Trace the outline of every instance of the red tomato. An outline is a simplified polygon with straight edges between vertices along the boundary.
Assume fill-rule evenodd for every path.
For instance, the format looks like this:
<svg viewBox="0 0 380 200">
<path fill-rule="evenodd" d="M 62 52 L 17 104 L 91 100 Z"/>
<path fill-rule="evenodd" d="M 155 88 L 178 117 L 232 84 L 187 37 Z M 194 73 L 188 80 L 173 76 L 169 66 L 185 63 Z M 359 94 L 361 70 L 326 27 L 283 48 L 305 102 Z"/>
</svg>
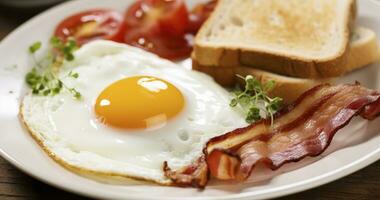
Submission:
<svg viewBox="0 0 380 200">
<path fill-rule="evenodd" d="M 209 2 L 201 4 L 199 4 L 193 8 L 194 9 L 190 12 L 189 19 L 189 24 L 187 28 L 188 31 L 194 34 L 196 34 L 202 25 L 212 13 L 217 3 L 217 0 L 210 0 Z"/>
<path fill-rule="evenodd" d="M 164 32 L 173 36 L 179 36 L 183 35 L 188 24 L 188 12 L 185 4 L 183 0 L 137 0 L 137 2 L 128 8 L 125 18 L 127 26 L 134 28 L 138 27 L 151 29 L 153 25 L 156 29 L 156 31 Z"/>
<path fill-rule="evenodd" d="M 97 10 L 92 10 L 79 13 L 71 16 L 62 21 L 56 28 L 54 35 L 64 40 L 72 36 L 79 44 L 83 44 L 96 39 L 102 39 L 111 40 L 119 42 L 123 41 L 123 16 L 119 13 L 112 10 L 101 9 Z"/>
<path fill-rule="evenodd" d="M 178 59 L 188 57 L 192 49 L 191 45 L 186 34 L 186 30 L 189 22 L 188 19 L 188 12 L 185 4 L 183 0 L 139 0 L 127 10 L 125 17 L 125 33 L 124 42 L 136 46 L 143 48 L 162 57 L 170 59 Z"/>
<path fill-rule="evenodd" d="M 182 59 L 189 57 L 192 50 L 192 35 L 190 34 L 185 35 L 182 37 L 169 37 L 158 35 L 160 36 L 149 34 L 138 34 L 134 36 L 127 34 L 128 36 L 126 43 L 146 50 L 151 52 L 161 57 L 173 60 L 177 60 Z"/>
</svg>

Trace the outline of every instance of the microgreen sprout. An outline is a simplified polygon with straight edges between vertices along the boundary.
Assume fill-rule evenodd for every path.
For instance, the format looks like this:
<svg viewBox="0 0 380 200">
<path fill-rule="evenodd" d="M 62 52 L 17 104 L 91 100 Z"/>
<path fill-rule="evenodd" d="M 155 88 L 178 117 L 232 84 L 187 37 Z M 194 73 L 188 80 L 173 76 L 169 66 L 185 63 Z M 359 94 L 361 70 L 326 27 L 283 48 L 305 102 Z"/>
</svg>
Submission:
<svg viewBox="0 0 380 200">
<path fill-rule="evenodd" d="M 282 98 L 276 97 L 272 98 L 268 96 L 268 92 L 270 92 L 275 86 L 275 81 L 268 81 L 263 84 L 252 76 L 250 75 L 245 77 L 238 75 L 237 76 L 245 81 L 245 87 L 242 91 L 239 86 L 233 93 L 235 97 L 231 100 L 230 105 L 232 107 L 239 105 L 245 110 L 246 114 L 246 122 L 251 123 L 257 121 L 261 119 L 270 117 L 272 125 L 274 118 L 274 114 L 278 111 L 280 107 L 282 102 Z"/>
<path fill-rule="evenodd" d="M 60 67 L 64 60 L 69 61 L 75 60 L 74 59 L 73 51 L 77 49 L 77 47 L 74 39 L 69 39 L 65 42 L 54 36 L 50 41 L 51 48 L 46 56 L 42 59 L 38 60 L 36 56 L 37 51 L 41 49 L 42 43 L 38 41 L 32 44 L 29 48 L 29 52 L 33 59 L 35 65 L 30 72 L 28 72 L 25 78 L 27 83 L 32 90 L 32 93 L 36 95 L 47 96 L 53 96 L 61 92 L 63 88 L 70 92 L 74 98 L 79 99 L 81 98 L 81 94 L 74 88 L 68 87 L 56 74 L 56 69 Z M 77 72 L 70 71 L 67 76 L 71 78 L 76 79 L 80 76 Z"/>
</svg>

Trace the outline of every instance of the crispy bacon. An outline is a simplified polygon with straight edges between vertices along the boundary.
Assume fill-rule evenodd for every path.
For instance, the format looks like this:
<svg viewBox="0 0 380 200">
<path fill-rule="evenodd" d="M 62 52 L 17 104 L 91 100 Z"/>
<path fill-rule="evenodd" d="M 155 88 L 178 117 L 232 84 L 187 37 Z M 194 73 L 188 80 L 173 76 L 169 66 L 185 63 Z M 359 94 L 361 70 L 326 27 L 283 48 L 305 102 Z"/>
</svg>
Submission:
<svg viewBox="0 0 380 200">
<path fill-rule="evenodd" d="M 171 179 L 173 183 L 177 186 L 185 187 L 189 187 L 204 188 L 206 185 L 209 179 L 209 174 L 206 162 L 205 161 L 205 156 L 203 155 L 194 163 L 184 168 L 177 171 L 172 171 L 168 165 L 167 162 L 164 162 L 163 170 L 165 174 L 165 176 Z"/>
<path fill-rule="evenodd" d="M 191 185 L 199 187 L 204 187 L 207 181 L 198 182 L 194 184 L 193 180 L 207 180 L 209 172 L 215 178 L 223 180 L 244 180 L 249 177 L 255 165 L 260 162 L 275 170 L 288 162 L 296 162 L 307 156 L 316 156 L 320 154 L 327 148 L 336 132 L 340 129 L 347 125 L 354 116 L 359 115 L 366 119 L 370 120 L 376 118 L 380 112 L 380 93 L 363 87 L 358 84 L 332 86 L 325 84 L 316 87 L 306 92 L 297 99 L 293 104 L 286 107 L 281 111 L 277 113 L 273 124 L 268 120 L 263 120 L 250 125 L 211 139 L 207 144 L 204 150 L 204 155 L 192 167 L 190 171 L 182 170 L 173 172 L 168 167 L 165 171 L 168 176 L 172 178 L 173 182 L 182 185 Z"/>
</svg>

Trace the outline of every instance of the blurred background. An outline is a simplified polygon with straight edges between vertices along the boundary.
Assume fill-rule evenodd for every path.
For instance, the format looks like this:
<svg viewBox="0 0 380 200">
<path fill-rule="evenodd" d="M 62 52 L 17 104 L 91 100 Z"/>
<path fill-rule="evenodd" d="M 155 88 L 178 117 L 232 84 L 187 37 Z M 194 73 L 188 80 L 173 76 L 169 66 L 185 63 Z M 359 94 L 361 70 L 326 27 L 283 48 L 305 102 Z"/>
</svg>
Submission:
<svg viewBox="0 0 380 200">
<path fill-rule="evenodd" d="M 33 8 L 50 6 L 61 2 L 65 0 L 0 0 L 0 4 L 3 6 L 17 8 Z"/>
<path fill-rule="evenodd" d="M 0 0 L 0 40 L 4 37 L 11 31 L 17 27 L 21 24 L 35 15 L 55 5 L 69 0 Z"/>
</svg>

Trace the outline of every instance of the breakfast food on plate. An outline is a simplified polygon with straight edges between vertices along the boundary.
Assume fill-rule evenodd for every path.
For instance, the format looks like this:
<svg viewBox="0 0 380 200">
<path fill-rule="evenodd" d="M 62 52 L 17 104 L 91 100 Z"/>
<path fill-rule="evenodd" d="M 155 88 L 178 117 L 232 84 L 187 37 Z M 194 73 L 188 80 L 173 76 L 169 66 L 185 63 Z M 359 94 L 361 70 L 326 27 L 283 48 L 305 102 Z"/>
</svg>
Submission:
<svg viewBox="0 0 380 200">
<path fill-rule="evenodd" d="M 373 119 L 380 114 L 380 93 L 363 87 L 358 84 L 333 86 L 326 84 L 315 87 L 302 95 L 291 105 L 285 108 L 277 114 L 272 124 L 269 120 L 263 120 L 214 138 L 209 140 L 204 150 L 204 155 L 192 165 L 179 171 L 173 171 L 167 167 L 165 169 L 168 176 L 175 182 L 180 185 L 204 187 L 209 178 L 208 174 L 216 178 L 223 180 L 244 180 L 248 178 L 256 164 L 261 163 L 274 170 L 289 162 L 298 161 L 307 156 L 316 156 L 322 153 L 330 143 L 335 133 L 347 124 L 354 116 L 359 115 L 366 119 Z"/>
<path fill-rule="evenodd" d="M 325 82 L 334 82 L 334 79 L 330 78 L 320 79 L 312 79 L 291 77 L 277 74 L 262 70 L 244 66 L 221 67 L 209 66 L 204 66 L 199 64 L 196 57 L 192 55 L 193 63 L 193 69 L 206 73 L 213 77 L 221 85 L 230 87 L 235 85 L 238 78 L 235 74 L 246 75 L 252 75 L 262 82 L 266 82 L 273 79 L 276 83 L 276 85 L 270 93 L 273 96 L 277 96 L 283 98 L 285 104 L 291 103 L 302 94 L 302 93 L 315 86 Z M 361 68 L 377 61 L 380 59 L 380 50 L 378 47 L 376 35 L 372 30 L 362 27 L 356 27 L 353 32 L 349 44 L 347 56 L 347 61 L 343 67 L 346 72 L 349 72 Z"/>
<path fill-rule="evenodd" d="M 180 67 L 175 64 L 137 48 L 107 41 L 94 41 L 83 46 L 74 53 L 75 60 L 68 62 L 64 62 L 57 76 L 69 88 L 75 88 L 81 95 L 80 99 L 74 98 L 69 90 L 63 90 L 57 94 L 48 96 L 31 94 L 25 96 L 21 108 L 21 116 L 26 126 L 33 136 L 50 156 L 63 165 L 80 173 L 92 173 L 111 177 L 130 177 L 152 181 L 162 184 L 170 184 L 170 179 L 164 176 L 162 166 L 165 160 L 172 167 L 177 169 L 188 165 L 201 154 L 203 146 L 210 138 L 246 125 L 243 114 L 239 108 L 233 108 L 228 106 L 230 102 L 230 94 L 206 75 Z M 74 78 L 67 74 L 78 74 Z"/>
<path fill-rule="evenodd" d="M 32 135 L 50 156 L 65 167 L 83 175 L 114 179 L 132 178 L 151 181 L 165 185 L 204 187 L 208 182 L 209 173 L 220 180 L 237 179 L 242 180 L 248 177 L 250 171 L 257 162 L 264 162 L 274 169 L 289 161 L 298 160 L 306 156 L 317 156 L 327 147 L 335 132 L 348 123 L 352 117 L 358 114 L 367 119 L 374 119 L 380 111 L 380 93 L 364 88 L 358 84 L 333 86 L 327 85 L 318 86 L 302 95 L 296 102 L 275 114 L 278 100 L 255 94 L 266 92 L 253 77 L 245 77 L 246 85 L 244 92 L 238 93 L 236 99 L 224 89 L 206 75 L 179 67 L 175 64 L 137 48 L 108 41 L 94 41 L 83 46 L 72 54 L 76 59 L 63 61 L 56 76 L 65 88 L 55 93 L 45 94 L 44 89 L 26 95 L 22 102 L 20 114 L 25 125 Z M 249 125 L 246 121 L 244 107 L 248 97 L 253 104 L 249 111 L 256 109 L 258 116 L 264 107 L 272 115 L 265 120 L 256 119 L 253 112 L 250 116 L 257 121 Z M 38 44 L 30 47 L 32 53 L 39 49 Z M 28 83 L 35 79 L 27 76 Z M 265 103 L 259 98 L 270 99 Z M 270 87 L 264 84 L 263 88 Z"/>
<path fill-rule="evenodd" d="M 41 42 L 33 43 L 28 49 L 36 64 L 26 76 L 26 82 L 31 89 L 21 102 L 20 115 L 25 127 L 42 148 L 56 161 L 67 168 L 81 175 L 108 182 L 134 179 L 151 181 L 163 185 L 188 186 L 204 188 L 210 177 L 222 180 L 247 180 L 256 164 L 261 163 L 274 170 L 289 162 L 298 161 L 307 156 L 317 156 L 326 149 L 337 131 L 345 126 L 357 114 L 370 121 L 380 115 L 380 93 L 357 84 L 332 85 L 320 83 L 332 81 L 321 77 L 330 77 L 357 69 L 375 61 L 380 57 L 374 32 L 365 28 L 356 28 L 349 43 L 350 28 L 356 14 L 355 0 L 314 0 L 310 1 L 292 0 L 287 1 L 273 0 L 240 1 L 214 0 L 197 5 L 189 12 L 183 0 L 139 0 L 130 6 L 124 15 L 116 11 L 105 9 L 85 11 L 66 18 L 56 28 L 45 57 L 39 58 L 36 53 L 42 46 Z M 192 49 L 192 37 L 202 25 L 192 56 L 194 68 L 205 73 L 190 70 L 155 55 L 174 60 L 189 56 Z M 253 68 L 257 64 L 265 69 L 284 74 L 306 77 L 320 77 L 315 79 L 289 77 Z M 229 91 L 221 86 L 234 85 L 238 78 L 244 87 Z M 202 26 L 211 13 L 211 18 Z"/>
<path fill-rule="evenodd" d="M 109 9 L 98 9 L 81 12 L 68 17 L 57 26 L 54 35 L 62 40 L 66 41 L 69 38 L 73 38 L 81 45 L 93 40 L 104 39 L 129 44 L 147 50 L 167 59 L 176 60 L 189 57 L 192 50 L 192 42 L 194 35 L 212 11 L 216 3 L 215 0 L 208 2 L 199 4 L 193 9 L 189 11 L 184 1 L 180 0 L 162 1 L 164 0 L 138 0 L 127 9 L 125 14 Z"/>
<path fill-rule="evenodd" d="M 312 0 L 308 1 L 298 0 L 289 0 L 285 1 L 279 0 L 240 0 L 236 1 L 224 0 L 219 0 L 214 12 L 202 27 L 196 37 L 193 52 L 197 62 L 201 65 L 218 67 L 245 66 L 253 67 L 285 75 L 307 78 L 316 78 L 337 76 L 345 72 L 344 63 L 346 62 L 348 53 L 347 48 L 350 35 L 350 31 L 356 15 L 356 7 L 355 0 Z"/>
</svg>

